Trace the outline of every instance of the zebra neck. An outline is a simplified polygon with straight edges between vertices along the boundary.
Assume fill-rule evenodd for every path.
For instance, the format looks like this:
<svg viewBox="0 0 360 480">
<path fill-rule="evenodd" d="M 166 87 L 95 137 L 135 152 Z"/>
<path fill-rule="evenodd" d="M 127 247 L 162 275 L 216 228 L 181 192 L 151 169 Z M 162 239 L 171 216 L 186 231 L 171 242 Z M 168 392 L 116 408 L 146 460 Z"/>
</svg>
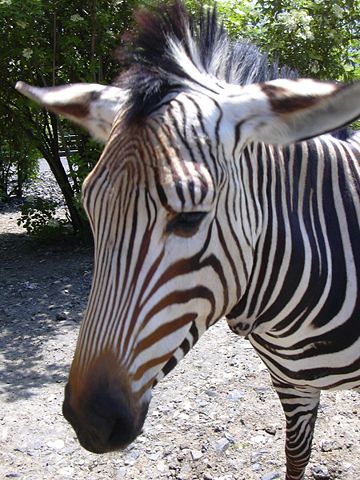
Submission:
<svg viewBox="0 0 360 480">
<path fill-rule="evenodd" d="M 353 247 L 356 243 L 356 233 L 358 229 L 358 209 L 360 177 L 359 167 L 360 151 L 352 145 L 327 135 L 312 140 L 285 147 L 257 145 L 248 155 L 257 167 L 257 200 L 261 213 L 258 238 L 254 251 L 253 265 L 245 293 L 227 316 L 230 328 L 238 334 L 246 335 L 252 332 L 270 332 L 285 336 L 302 324 L 305 337 L 306 328 L 322 327 L 326 330 L 326 324 L 337 318 L 339 310 L 346 309 L 350 312 L 355 308 L 345 285 L 353 290 L 352 299 L 356 298 L 360 259 Z M 342 285 L 341 289 L 335 285 Z"/>
</svg>

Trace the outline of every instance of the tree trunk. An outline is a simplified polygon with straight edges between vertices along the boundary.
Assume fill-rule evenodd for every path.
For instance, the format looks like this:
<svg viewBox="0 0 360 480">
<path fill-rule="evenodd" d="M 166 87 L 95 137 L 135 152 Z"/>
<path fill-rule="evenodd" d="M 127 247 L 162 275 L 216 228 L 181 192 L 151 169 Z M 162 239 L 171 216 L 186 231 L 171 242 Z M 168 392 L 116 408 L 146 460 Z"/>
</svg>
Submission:
<svg viewBox="0 0 360 480">
<path fill-rule="evenodd" d="M 44 115 L 49 115 L 51 126 L 48 124 L 47 133 L 43 132 L 46 138 L 46 143 L 49 148 L 43 148 L 43 144 L 39 144 L 38 147 L 48 164 L 60 188 L 65 200 L 69 212 L 70 218 L 74 231 L 77 232 L 84 241 L 88 241 L 92 237 L 90 228 L 85 215 L 82 215 L 78 207 L 77 208 L 74 192 L 60 158 L 58 136 L 58 118 L 53 114 L 48 113 Z"/>
<path fill-rule="evenodd" d="M 45 158 L 59 186 L 64 197 L 74 231 L 78 233 L 84 241 L 87 241 L 91 236 L 89 225 L 84 216 L 81 215 L 78 208 L 77 208 L 73 190 L 70 184 L 66 173 L 61 161 L 59 154 L 55 152 L 49 156 L 47 152 L 43 152 Z"/>
</svg>

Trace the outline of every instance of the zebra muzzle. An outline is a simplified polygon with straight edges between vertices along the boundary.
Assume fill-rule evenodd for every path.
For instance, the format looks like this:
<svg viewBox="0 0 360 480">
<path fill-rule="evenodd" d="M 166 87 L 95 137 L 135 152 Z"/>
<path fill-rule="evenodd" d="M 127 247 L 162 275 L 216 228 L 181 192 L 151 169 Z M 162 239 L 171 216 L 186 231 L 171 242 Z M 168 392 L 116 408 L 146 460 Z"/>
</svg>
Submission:
<svg viewBox="0 0 360 480">
<path fill-rule="evenodd" d="M 63 414 L 75 430 L 80 443 L 85 449 L 95 453 L 104 453 L 124 449 L 140 434 L 144 423 L 148 408 L 149 402 L 140 402 L 138 398 L 132 394 L 129 384 L 126 380 L 127 375 L 119 369 L 110 369 L 108 357 L 105 361 L 103 357 L 94 362 L 91 369 L 84 376 L 76 374 L 76 368 L 72 370 L 68 383 L 65 389 L 65 396 L 63 404 Z M 80 376 L 82 381 L 78 382 Z"/>
<path fill-rule="evenodd" d="M 109 392 L 106 388 L 92 393 L 84 402 L 76 402 L 79 408 L 73 408 L 71 388 L 68 383 L 65 389 L 65 398 L 63 404 L 63 415 L 67 419 L 74 429 L 81 445 L 86 449 L 94 453 L 104 453 L 126 448 L 141 432 L 148 408 L 148 405 L 143 406 L 138 412 L 134 412 L 129 402 L 124 397 L 121 391 L 115 392 Z"/>
</svg>

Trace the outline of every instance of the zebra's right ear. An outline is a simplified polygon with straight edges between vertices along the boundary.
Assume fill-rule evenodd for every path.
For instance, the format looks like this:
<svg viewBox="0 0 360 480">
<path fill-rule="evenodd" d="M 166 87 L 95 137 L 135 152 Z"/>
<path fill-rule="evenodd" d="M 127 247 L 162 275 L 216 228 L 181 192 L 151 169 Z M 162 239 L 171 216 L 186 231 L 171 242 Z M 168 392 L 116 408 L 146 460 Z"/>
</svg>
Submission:
<svg viewBox="0 0 360 480">
<path fill-rule="evenodd" d="M 45 107 L 50 111 L 60 115 L 87 129 L 93 137 L 100 141 L 105 143 L 108 138 L 116 115 L 125 101 L 126 97 L 124 90 L 114 86 L 105 86 L 98 84 L 92 84 L 82 83 L 51 87 L 40 88 L 31 86 L 23 82 L 17 82 L 16 89 L 21 93 Z"/>
</svg>

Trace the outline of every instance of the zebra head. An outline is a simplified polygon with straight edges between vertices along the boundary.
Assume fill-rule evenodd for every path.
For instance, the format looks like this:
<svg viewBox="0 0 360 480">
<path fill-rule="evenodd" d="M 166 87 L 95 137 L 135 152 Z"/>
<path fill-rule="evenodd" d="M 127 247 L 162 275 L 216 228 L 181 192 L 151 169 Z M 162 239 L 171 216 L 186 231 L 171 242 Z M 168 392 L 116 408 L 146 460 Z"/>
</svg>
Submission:
<svg viewBox="0 0 360 480">
<path fill-rule="evenodd" d="M 141 431 L 150 400 L 152 387 L 180 361 L 207 328 L 232 311 L 244 294 L 251 276 L 257 243 L 263 224 L 259 185 L 265 173 L 257 167 L 264 144 L 286 144 L 321 134 L 343 125 L 359 115 L 359 84 L 346 86 L 309 80 L 273 79 L 285 72 L 273 66 L 269 68 L 267 57 L 248 44 L 231 44 L 222 26 L 218 26 L 215 11 L 204 15 L 198 27 L 194 25 L 180 3 L 155 13 L 139 13 L 137 32 L 121 58 L 128 65 L 115 86 L 77 85 L 40 89 L 20 83 L 18 89 L 48 108 L 84 126 L 106 143 L 102 157 L 83 185 L 84 206 L 93 230 L 95 245 L 95 265 L 92 288 L 71 368 L 63 410 L 85 448 L 98 453 L 125 448 Z M 244 325 L 244 335 L 251 329 L 251 325 Z"/>
</svg>

